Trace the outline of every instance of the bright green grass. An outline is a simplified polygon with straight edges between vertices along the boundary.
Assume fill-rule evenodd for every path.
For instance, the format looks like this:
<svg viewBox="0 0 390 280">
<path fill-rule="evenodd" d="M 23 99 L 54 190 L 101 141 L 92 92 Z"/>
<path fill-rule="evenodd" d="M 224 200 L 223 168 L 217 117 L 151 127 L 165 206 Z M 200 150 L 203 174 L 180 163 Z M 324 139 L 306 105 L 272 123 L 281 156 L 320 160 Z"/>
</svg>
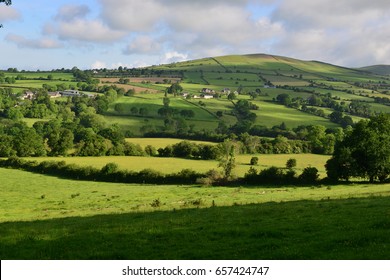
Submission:
<svg viewBox="0 0 390 280">
<path fill-rule="evenodd" d="M 269 102 L 257 101 L 251 101 L 260 107 L 255 113 L 257 114 L 256 124 L 265 126 L 270 127 L 277 125 L 279 125 L 283 122 L 290 128 L 296 127 L 300 125 L 322 125 L 329 128 L 333 127 L 337 127 L 338 125 L 331 122 L 327 119 L 316 116 L 311 115 L 292 108 L 289 108 L 279 104 Z"/>
<path fill-rule="evenodd" d="M 71 181 L 14 170 L 0 169 L 0 175 L 4 184 L 0 189 L 0 259 L 7 259 L 291 259 L 388 259 L 390 252 L 390 228 L 388 206 L 390 202 L 389 185 L 356 185 L 313 188 L 229 188 L 223 187 L 203 188 L 197 187 L 134 185 Z M 160 200 L 160 207 L 151 207 L 152 201 Z"/>
<path fill-rule="evenodd" d="M 386 196 L 390 195 L 389 184 L 379 185 L 357 185 L 325 187 L 288 187 L 272 188 L 252 187 L 248 188 L 236 187 L 207 187 L 167 185 L 163 186 L 109 183 L 71 180 L 63 179 L 16 170 L 8 169 L 0 169 L 0 175 L 4 184 L 1 189 L 0 222 L 28 220 L 37 220 L 76 216 L 89 216 L 99 214 L 106 214 L 147 211 L 180 209 L 194 206 L 209 207 L 214 203 L 219 206 L 229 206 L 235 204 L 240 204 L 291 201 L 306 200 L 337 199 L 378 195 Z M 162 204 L 157 208 L 150 205 L 155 199 L 159 199 Z M 190 202 L 200 200 L 200 206 Z"/>
<path fill-rule="evenodd" d="M 138 109 L 142 108 L 146 108 L 148 111 L 147 117 L 157 117 L 160 121 L 162 116 L 158 115 L 158 110 L 163 107 L 163 95 L 159 94 L 150 94 L 146 95 L 137 95 L 133 97 L 122 97 L 115 101 L 115 103 L 110 106 L 109 113 L 110 114 L 116 115 L 131 116 L 130 108 L 134 107 Z M 194 111 L 195 115 L 194 120 L 199 121 L 216 121 L 216 117 L 209 113 L 198 105 L 192 103 L 180 97 L 171 97 L 169 106 L 174 109 L 178 110 L 179 112 L 182 110 L 190 110 Z M 114 109 L 116 104 L 123 104 L 125 108 L 125 112 L 121 113 L 115 112 Z"/>
<path fill-rule="evenodd" d="M 295 86 L 306 86 L 310 84 L 307 81 L 290 77 L 285 76 L 269 75 L 263 75 L 264 78 L 268 80 L 273 84 L 276 86 L 283 86 L 285 85 L 297 87 Z"/>
<path fill-rule="evenodd" d="M 149 145 L 150 145 L 156 148 L 156 149 L 160 148 L 164 148 L 169 145 L 173 145 L 183 141 L 188 141 L 192 143 L 201 144 L 211 145 L 215 145 L 217 144 L 213 142 L 201 141 L 187 140 L 183 139 L 163 138 L 127 138 L 126 141 L 130 143 L 139 144 L 140 146 L 144 148 Z"/>
<path fill-rule="evenodd" d="M 21 88 L 27 88 L 25 89 L 32 88 L 42 88 L 42 85 L 45 84 L 53 86 L 55 86 L 59 84 L 65 84 L 69 86 L 76 86 L 77 83 L 75 82 L 63 81 L 59 81 L 39 80 L 18 80 L 14 83 L 16 84 L 8 85 L 10 84 L 6 84 L 4 85 L 8 87 Z"/>
<path fill-rule="evenodd" d="M 74 79 L 73 75 L 72 73 L 52 72 L 28 72 L 14 73 L 4 72 L 6 78 L 7 77 L 15 77 L 15 78 L 19 75 L 20 75 L 27 78 L 28 79 L 34 79 L 43 78 L 45 79 L 49 76 L 47 75 L 52 75 L 54 80 L 60 80 L 60 79 L 64 80 L 68 80 L 70 81 Z"/>
<path fill-rule="evenodd" d="M 159 171 L 166 174 L 178 172 L 184 169 L 191 169 L 200 173 L 204 173 L 212 169 L 218 169 L 218 161 L 208 160 L 194 160 L 174 158 L 144 157 L 108 156 L 106 157 L 79 157 L 51 158 L 44 157 L 40 158 L 32 158 L 32 160 L 42 161 L 47 160 L 64 161 L 69 164 L 74 164 L 82 166 L 92 166 L 97 168 L 101 168 L 108 163 L 115 162 L 122 169 L 137 171 L 149 168 Z M 293 158 L 297 159 L 297 172 L 300 173 L 305 168 L 310 166 L 315 167 L 319 170 L 321 177 L 326 177 L 324 165 L 330 156 L 307 154 L 279 155 L 262 155 L 256 154 L 254 155 L 240 155 L 236 156 L 236 167 L 233 173 L 237 176 L 242 177 L 248 172 L 250 165 L 249 165 L 251 157 L 255 156 L 259 157 L 259 165 L 254 167 L 259 170 L 274 166 L 284 168 L 288 159 Z"/>
<path fill-rule="evenodd" d="M 163 121 L 156 118 L 133 117 L 129 116 L 104 116 L 104 117 L 108 124 L 117 124 L 125 131 L 130 131 L 133 135 L 138 136 L 136 135 L 141 136 L 142 134 L 140 130 L 143 126 L 151 126 L 159 128 L 163 128 Z"/>
</svg>

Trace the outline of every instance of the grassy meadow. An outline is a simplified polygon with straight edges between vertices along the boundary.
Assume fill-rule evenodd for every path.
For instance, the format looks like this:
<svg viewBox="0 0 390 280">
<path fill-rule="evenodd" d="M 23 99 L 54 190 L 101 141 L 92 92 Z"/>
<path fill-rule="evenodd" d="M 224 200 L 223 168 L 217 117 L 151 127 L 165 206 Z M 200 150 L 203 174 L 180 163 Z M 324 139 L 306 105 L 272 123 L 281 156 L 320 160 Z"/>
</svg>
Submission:
<svg viewBox="0 0 390 280">
<path fill-rule="evenodd" d="M 185 140 L 182 139 L 170 138 L 127 138 L 126 141 L 130 143 L 137 144 L 144 148 L 149 145 L 153 146 L 157 149 L 162 148 L 164 148 L 169 145 L 173 145 L 181 142 Z M 186 140 L 192 143 L 199 144 L 212 145 L 216 145 L 217 143 L 205 141 L 187 140 Z"/>
<path fill-rule="evenodd" d="M 390 200 L 389 185 L 367 185 L 363 184 L 327 187 L 279 188 L 266 188 L 174 186 L 134 185 L 121 184 L 71 181 L 17 170 L 0 169 L 1 179 L 9 183 L 1 187 L 0 222 L 0 259 L 7 259 L 387 259 L 390 253 L 388 236 L 390 232 L 388 207 Z"/>
<path fill-rule="evenodd" d="M 212 169 L 218 169 L 219 162 L 214 160 L 196 160 L 176 158 L 146 157 L 128 156 L 107 156 L 103 157 L 59 157 L 55 158 L 49 157 L 45 157 L 31 158 L 39 162 L 52 160 L 57 161 L 64 161 L 68 164 L 75 164 L 81 166 L 91 166 L 97 168 L 101 168 L 107 164 L 113 162 L 117 164 L 119 168 L 134 171 L 140 171 L 144 169 L 150 168 L 166 174 L 179 172 L 184 169 L 191 169 L 201 173 L 205 173 Z M 297 159 L 297 165 L 296 170 L 299 174 L 305 167 L 315 167 L 319 170 L 320 178 L 326 177 L 325 167 L 324 166 L 329 156 L 309 154 L 267 154 L 255 154 L 251 155 L 236 155 L 236 167 L 233 174 L 241 178 L 247 173 L 250 167 L 250 159 L 256 155 L 259 159 L 259 163 L 255 168 L 259 170 L 265 169 L 274 166 L 284 168 L 288 159 L 293 158 Z M 166 140 L 164 144 L 173 143 L 180 140 Z M 161 145 L 164 147 L 167 145 Z"/>
</svg>

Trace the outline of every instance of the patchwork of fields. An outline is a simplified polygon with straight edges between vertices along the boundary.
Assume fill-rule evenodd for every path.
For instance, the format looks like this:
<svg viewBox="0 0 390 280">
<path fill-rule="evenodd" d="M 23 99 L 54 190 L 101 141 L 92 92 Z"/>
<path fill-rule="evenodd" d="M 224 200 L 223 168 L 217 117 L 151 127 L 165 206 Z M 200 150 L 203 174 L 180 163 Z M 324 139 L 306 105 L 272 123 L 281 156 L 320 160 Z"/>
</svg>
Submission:
<svg viewBox="0 0 390 280">
<path fill-rule="evenodd" d="M 357 183 L 345 185 L 322 185 L 299 187 L 285 187 L 265 186 L 203 187 L 196 185 L 141 185 L 69 180 L 17 170 L 0 168 L 0 259 L 344 259 L 387 259 L 390 254 L 390 213 L 388 209 L 390 194 L 390 185 Z M 278 94 L 288 94 L 292 100 L 308 100 L 313 97 L 326 96 L 346 109 L 356 102 L 370 106 L 373 113 L 390 113 L 390 106 L 376 101 L 389 97 L 388 77 L 313 61 L 305 61 L 270 55 L 246 55 L 209 58 L 173 64 L 150 67 L 144 70 L 160 74 L 130 77 L 126 84 L 119 83 L 121 76 L 97 75 L 91 78 L 100 78 L 100 86 L 111 85 L 123 91 L 100 117 L 105 120 L 105 126 L 117 124 L 128 137 L 136 137 L 150 131 L 162 131 L 169 124 L 159 110 L 164 107 L 163 98 L 167 96 L 173 113 L 191 133 L 214 133 L 222 123 L 231 128 L 239 119 L 234 113 L 234 102 L 246 100 L 259 107 L 249 111 L 256 115 L 255 126 L 270 128 L 283 125 L 289 129 L 301 126 L 320 125 L 328 129 L 340 127 L 328 117 L 336 110 L 321 104 L 311 104 L 305 109 L 321 110 L 323 115 L 319 116 L 302 109 L 277 103 Z M 202 173 L 219 168 L 216 160 L 196 160 L 155 157 L 103 156 L 99 157 L 37 157 L 32 160 L 43 161 L 50 160 L 100 168 L 109 163 L 116 163 L 120 169 L 139 171 L 149 168 L 167 174 L 189 169 Z M 20 96 L 24 91 L 45 88 L 77 88 L 82 85 L 71 73 L 49 72 L 33 72 L 11 73 L 5 72 L 0 87 Z M 298 162 L 295 170 L 299 173 L 307 167 L 317 167 L 320 178 L 326 177 L 325 164 L 330 156 L 307 154 L 253 154 L 237 155 L 234 176 L 242 177 L 249 171 L 251 157 L 259 157 L 257 171 L 274 166 L 285 169 L 287 160 L 293 158 Z M 157 149 L 178 143 L 180 139 L 162 138 L 126 138 L 127 142 L 137 144 L 144 148 L 149 144 Z M 182 91 L 193 98 L 167 94 L 168 80 L 181 83 Z M 39 121 L 46 122 L 57 117 L 53 115 L 43 118 L 24 118 L 30 128 Z M 201 91 L 205 88 L 218 94 L 219 98 L 200 98 Z M 343 112 L 355 122 L 365 118 L 360 115 Z M 222 90 L 237 92 L 233 99 Z M 179 114 L 183 111 L 193 111 L 192 117 Z M 192 141 L 196 143 L 216 145 L 210 142 Z M 14 78 L 14 82 L 6 82 L 6 78 Z M 180 129 L 177 122 L 172 130 Z"/>
</svg>

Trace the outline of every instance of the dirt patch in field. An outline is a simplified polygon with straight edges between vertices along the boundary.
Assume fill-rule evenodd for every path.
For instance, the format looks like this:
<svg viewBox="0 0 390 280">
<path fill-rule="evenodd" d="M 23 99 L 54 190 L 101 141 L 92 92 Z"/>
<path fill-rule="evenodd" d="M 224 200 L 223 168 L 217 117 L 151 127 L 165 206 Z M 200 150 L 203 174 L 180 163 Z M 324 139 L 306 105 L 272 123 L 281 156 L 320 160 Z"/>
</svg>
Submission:
<svg viewBox="0 0 390 280">
<path fill-rule="evenodd" d="M 147 82 L 154 83 L 162 83 L 165 81 L 163 80 L 168 80 L 174 83 L 182 80 L 179 78 L 175 78 L 157 77 L 133 77 L 135 78 L 131 77 L 130 78 L 126 78 L 130 80 L 130 82 L 137 83 Z M 100 81 L 103 82 L 117 83 L 119 80 L 119 78 L 100 78 Z"/>
<path fill-rule="evenodd" d="M 131 85 L 123 84 L 118 84 L 118 79 L 116 78 L 103 78 L 105 79 L 100 79 L 100 83 L 99 86 L 113 84 L 119 88 L 123 88 L 126 91 L 132 89 L 134 89 L 136 93 L 146 92 L 151 93 L 159 93 L 160 91 L 158 90 Z"/>
</svg>

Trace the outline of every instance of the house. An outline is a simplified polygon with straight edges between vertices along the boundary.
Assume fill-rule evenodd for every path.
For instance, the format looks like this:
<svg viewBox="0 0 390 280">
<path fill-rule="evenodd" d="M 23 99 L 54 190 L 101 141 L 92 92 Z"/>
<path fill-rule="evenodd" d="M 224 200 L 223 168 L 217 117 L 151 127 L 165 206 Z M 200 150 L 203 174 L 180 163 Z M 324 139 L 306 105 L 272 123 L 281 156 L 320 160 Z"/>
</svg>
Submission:
<svg viewBox="0 0 390 280">
<path fill-rule="evenodd" d="M 63 96 L 67 97 L 80 96 L 80 92 L 77 90 L 63 90 L 65 91 L 60 91 L 60 94 Z"/>
<path fill-rule="evenodd" d="M 27 91 L 19 98 L 23 100 L 27 99 L 30 100 L 34 99 L 36 93 L 35 92 Z"/>
<path fill-rule="evenodd" d="M 48 92 L 49 97 L 52 98 L 58 98 L 62 96 L 60 92 L 56 91 L 57 92 Z"/>
<path fill-rule="evenodd" d="M 213 95 L 203 94 L 201 94 L 201 97 L 205 99 L 212 99 L 215 97 Z"/>
<path fill-rule="evenodd" d="M 222 94 L 227 94 L 227 95 L 231 93 L 231 92 L 230 88 L 225 88 L 222 90 Z"/>
<path fill-rule="evenodd" d="M 98 95 L 97 94 L 85 93 L 81 94 L 84 96 L 87 96 L 89 98 L 94 98 Z"/>
<path fill-rule="evenodd" d="M 208 94 L 214 94 L 215 92 L 216 91 L 208 88 L 204 88 L 200 91 L 203 93 Z"/>
</svg>

